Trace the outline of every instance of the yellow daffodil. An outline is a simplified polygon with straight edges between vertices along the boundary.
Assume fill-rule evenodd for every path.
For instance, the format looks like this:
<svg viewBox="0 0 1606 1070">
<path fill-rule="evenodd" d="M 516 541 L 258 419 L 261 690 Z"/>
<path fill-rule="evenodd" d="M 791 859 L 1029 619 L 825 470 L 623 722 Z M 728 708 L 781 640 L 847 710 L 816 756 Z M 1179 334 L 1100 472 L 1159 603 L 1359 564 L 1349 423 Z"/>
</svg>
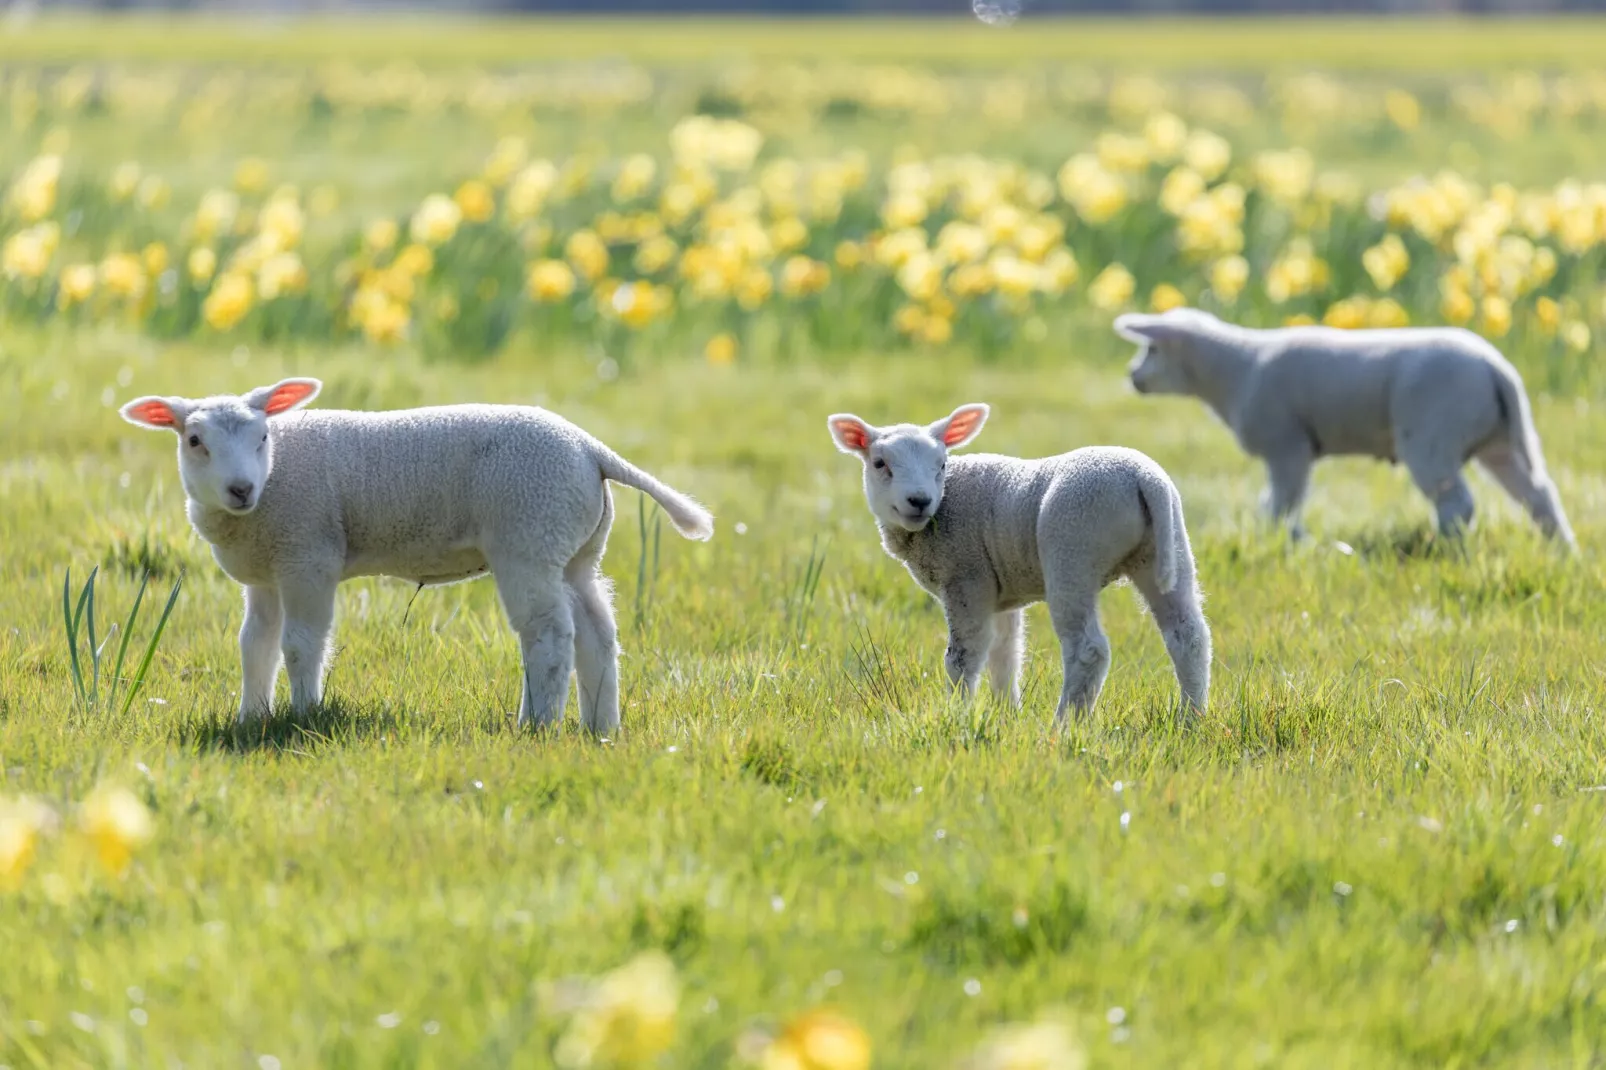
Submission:
<svg viewBox="0 0 1606 1070">
<path fill-rule="evenodd" d="M 0 802 L 0 889 L 10 889 L 18 886 L 36 855 L 39 841 L 53 829 L 56 820 L 54 812 L 43 802 L 28 796 Z"/>
<path fill-rule="evenodd" d="M 1008 1026 L 998 1030 L 980 1047 L 965 1065 L 966 1070 L 1084 1070 L 1088 1065 L 1088 1056 L 1074 1031 L 1062 1023 L 1045 1021 L 1037 1023 Z"/>
<path fill-rule="evenodd" d="M 94 291 L 97 279 L 97 272 L 94 265 L 82 263 L 65 266 L 62 270 L 59 281 L 58 306 L 67 309 L 87 301 Z"/>
<path fill-rule="evenodd" d="M 1088 296 L 1096 307 L 1104 311 L 1114 311 L 1124 307 L 1129 303 L 1135 290 L 1135 280 L 1129 271 L 1117 262 L 1105 268 L 1088 286 Z"/>
<path fill-rule="evenodd" d="M 650 950 L 600 978 L 558 1042 L 555 1054 L 559 1065 L 579 1068 L 603 1065 L 643 1065 L 666 1050 L 674 1038 L 680 999 L 680 984 L 673 964 L 664 953 Z"/>
<path fill-rule="evenodd" d="M 759 1060 L 760 1070 L 868 1070 L 872 1060 L 871 1042 L 863 1029 L 848 1018 L 826 1011 L 814 1011 L 794 1019 L 764 1048 Z"/>
<path fill-rule="evenodd" d="M 102 866 L 113 875 L 120 876 L 126 873 L 134 855 L 153 837 L 155 829 L 150 810 L 134 795 L 125 789 L 104 787 L 96 788 L 83 803 L 79 817 L 79 828 L 91 843 Z"/>
<path fill-rule="evenodd" d="M 710 338 L 704 349 L 704 356 L 708 363 L 718 366 L 730 365 L 735 362 L 739 351 L 738 343 L 734 336 L 727 332 L 723 332 Z"/>
<path fill-rule="evenodd" d="M 218 278 L 202 305 L 202 315 L 207 324 L 215 330 L 225 332 L 232 329 L 249 313 L 255 302 L 255 292 L 251 278 L 245 274 L 231 271 Z"/>
<path fill-rule="evenodd" d="M 442 194 L 430 194 L 422 203 L 411 219 L 410 232 L 413 241 L 428 246 L 436 246 L 450 240 L 455 234 L 463 218 L 463 212 L 456 202 Z"/>
<path fill-rule="evenodd" d="M 1155 313 L 1161 313 L 1186 305 L 1186 299 L 1182 292 L 1173 285 L 1163 283 L 1158 285 L 1152 290 L 1149 301 L 1150 307 Z"/>
<path fill-rule="evenodd" d="M 480 179 L 471 179 L 462 183 L 454 193 L 453 201 L 461 212 L 461 218 L 473 223 L 482 223 L 490 220 L 495 213 L 496 206 L 495 197 L 490 184 Z"/>
<path fill-rule="evenodd" d="M 561 260 L 548 259 L 531 263 L 527 276 L 527 289 L 532 299 L 544 303 L 550 303 L 566 299 L 573 294 L 576 284 L 574 272 L 567 263 Z"/>
</svg>

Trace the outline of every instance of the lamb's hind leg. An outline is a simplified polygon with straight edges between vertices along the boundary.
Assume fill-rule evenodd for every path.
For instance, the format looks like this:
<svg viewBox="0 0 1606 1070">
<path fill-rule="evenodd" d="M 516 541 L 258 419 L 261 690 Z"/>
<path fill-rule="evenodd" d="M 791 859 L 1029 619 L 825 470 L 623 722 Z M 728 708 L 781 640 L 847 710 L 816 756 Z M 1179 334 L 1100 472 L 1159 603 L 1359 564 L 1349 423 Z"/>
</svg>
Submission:
<svg viewBox="0 0 1606 1070">
<path fill-rule="evenodd" d="M 1441 535 L 1450 538 L 1459 538 L 1470 528 L 1475 512 L 1475 504 L 1469 488 L 1460 470 L 1460 461 L 1454 458 L 1440 455 L 1435 451 L 1433 455 L 1422 457 L 1406 457 L 1405 462 L 1416 485 L 1435 505 L 1438 529 Z"/>
<path fill-rule="evenodd" d="M 1544 534 L 1571 546 L 1575 546 L 1575 539 L 1552 482 L 1546 475 L 1534 476 L 1518 459 L 1509 445 L 1503 443 L 1488 447 L 1476 454 L 1478 461 L 1512 498 L 1525 508 Z"/>
<path fill-rule="evenodd" d="M 1166 592 L 1160 591 L 1152 570 L 1133 573 L 1131 579 L 1149 607 L 1172 661 L 1185 708 L 1201 714 L 1207 706 L 1210 682 L 1212 647 L 1210 630 L 1202 610 L 1198 589 L 1191 575 L 1179 576 L 1176 586 Z"/>
<path fill-rule="evenodd" d="M 574 660 L 576 632 L 570 595 L 561 568 L 523 558 L 492 560 L 491 565 L 510 625 L 520 638 L 523 662 L 523 676 L 518 722 L 521 727 L 545 728 L 561 720 Z"/>
<path fill-rule="evenodd" d="M 1008 700 L 1012 706 L 1019 708 L 1021 701 L 1019 677 L 1024 655 L 1025 629 L 1024 610 L 1017 609 L 994 615 L 993 621 L 993 640 L 988 654 L 987 669 L 992 691 L 999 698 Z"/>
<path fill-rule="evenodd" d="M 575 632 L 575 660 L 582 725 L 595 734 L 606 735 L 616 731 L 620 721 L 618 685 L 618 658 L 617 629 L 612 610 L 612 584 L 598 571 L 613 516 L 611 497 L 605 485 L 603 516 L 597 530 L 564 571 L 570 593 Z"/>
<path fill-rule="evenodd" d="M 1068 711 L 1074 710 L 1079 717 L 1085 716 L 1095 703 L 1102 689 L 1110 663 L 1110 647 L 1099 621 L 1097 609 L 1098 588 L 1063 590 L 1050 593 L 1051 620 L 1061 645 L 1064 677 L 1061 695 L 1056 712 L 1056 724 L 1062 726 L 1068 721 Z"/>
</svg>

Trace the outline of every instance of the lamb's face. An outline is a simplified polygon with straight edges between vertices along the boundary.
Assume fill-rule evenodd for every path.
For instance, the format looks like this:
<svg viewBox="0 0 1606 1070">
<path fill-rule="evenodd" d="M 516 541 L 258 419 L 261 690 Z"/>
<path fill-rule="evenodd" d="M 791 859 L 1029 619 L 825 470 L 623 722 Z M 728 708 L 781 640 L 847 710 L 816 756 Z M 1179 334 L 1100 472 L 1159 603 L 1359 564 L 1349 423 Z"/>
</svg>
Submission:
<svg viewBox="0 0 1606 1070">
<path fill-rule="evenodd" d="M 1195 392 L 1189 346 L 1196 333 L 1206 331 L 1217 321 L 1208 314 L 1195 309 L 1179 308 L 1158 315 L 1128 314 L 1117 317 L 1113 327 L 1120 336 L 1138 345 L 1138 352 L 1127 368 L 1134 390 L 1148 394 L 1191 394 Z"/>
<path fill-rule="evenodd" d="M 926 526 L 941 504 L 948 449 L 924 427 L 899 425 L 883 429 L 864 457 L 864 490 L 871 511 L 881 523 L 909 531 L 918 531 Z"/>
<path fill-rule="evenodd" d="M 948 451 L 970 442 L 979 431 L 989 409 L 983 404 L 963 405 L 950 416 L 929 426 L 906 424 L 877 428 L 850 414 L 835 414 L 828 421 L 831 434 L 839 449 L 859 457 L 864 467 L 864 490 L 871 512 L 882 525 L 916 533 L 926 527 L 942 502 Z"/>
<path fill-rule="evenodd" d="M 272 445 L 266 414 L 233 398 L 204 403 L 189 414 L 179 432 L 179 465 L 181 480 L 188 496 L 205 507 L 243 516 L 255 509 L 272 467 Z"/>
<path fill-rule="evenodd" d="M 1129 378 L 1135 390 L 1140 393 L 1159 394 L 1180 394 L 1188 392 L 1189 384 L 1185 359 L 1160 342 L 1145 340 L 1128 368 Z"/>
<path fill-rule="evenodd" d="M 178 456 L 181 481 L 189 498 L 204 507 L 243 516 L 256 508 L 272 468 L 273 448 L 268 419 L 303 406 L 315 396 L 322 385 L 314 379 L 289 379 L 238 397 L 227 396 L 197 400 L 178 397 L 142 397 L 123 406 L 120 414 L 131 423 L 148 428 L 174 431 L 179 438 Z"/>
</svg>

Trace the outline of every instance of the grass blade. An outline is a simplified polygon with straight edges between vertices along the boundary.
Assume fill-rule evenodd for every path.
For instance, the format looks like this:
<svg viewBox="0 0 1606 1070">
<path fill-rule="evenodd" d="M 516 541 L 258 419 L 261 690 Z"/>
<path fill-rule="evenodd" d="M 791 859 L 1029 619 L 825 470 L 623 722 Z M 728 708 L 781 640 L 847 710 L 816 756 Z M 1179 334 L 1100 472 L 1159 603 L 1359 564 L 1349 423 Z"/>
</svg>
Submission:
<svg viewBox="0 0 1606 1070">
<path fill-rule="evenodd" d="M 92 569 L 86 582 L 87 608 L 87 629 L 88 647 L 91 664 L 91 680 L 89 704 L 92 708 L 98 704 L 98 688 L 100 673 L 100 652 L 96 637 L 95 620 L 94 593 L 98 569 L 98 565 Z"/>
<path fill-rule="evenodd" d="M 71 677 L 80 702 L 84 702 L 86 697 L 78 655 L 78 617 L 71 609 L 70 592 L 70 581 L 71 571 L 69 567 L 64 578 L 62 601 L 65 634 L 70 658 Z M 80 598 L 78 609 L 82 612 L 83 602 Z"/>
<path fill-rule="evenodd" d="M 128 647 L 151 572 L 147 569 L 142 572 L 142 580 L 121 635 L 111 679 L 111 687 L 108 699 L 108 707 L 116 706 L 117 694 L 120 686 L 122 668 Z"/>
<path fill-rule="evenodd" d="M 125 715 L 142 686 L 154 656 L 155 651 L 179 596 L 184 576 L 182 571 L 173 587 L 140 662 L 129 684 L 119 716 Z"/>
</svg>

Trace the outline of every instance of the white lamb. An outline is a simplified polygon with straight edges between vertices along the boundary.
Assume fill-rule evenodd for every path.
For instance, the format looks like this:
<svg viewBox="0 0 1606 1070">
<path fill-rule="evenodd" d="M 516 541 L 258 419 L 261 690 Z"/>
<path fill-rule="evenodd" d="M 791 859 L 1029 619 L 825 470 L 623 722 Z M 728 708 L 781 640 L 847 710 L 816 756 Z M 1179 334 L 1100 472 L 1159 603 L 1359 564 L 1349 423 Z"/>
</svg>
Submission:
<svg viewBox="0 0 1606 1070">
<path fill-rule="evenodd" d="M 1119 577 L 1129 577 L 1150 607 L 1172 660 L 1185 704 L 1202 711 L 1208 698 L 1211 646 L 1179 495 L 1165 472 L 1149 457 L 1124 447 L 1091 447 L 1036 461 L 984 454 L 948 459 L 948 451 L 966 445 L 978 435 L 989 409 L 973 403 L 928 426 L 904 424 L 878 428 L 849 413 L 829 416 L 829 430 L 838 448 L 862 460 L 865 494 L 888 554 L 904 563 L 915 580 L 942 603 L 949 629 L 946 669 L 953 684 L 974 695 L 984 661 L 995 693 L 1020 705 L 1018 676 L 1024 651 L 1024 606 L 1046 599 L 1062 651 L 1064 678 L 1055 721 L 1063 725 L 1069 708 L 1084 714 L 1098 699 L 1110 662 L 1109 645 L 1099 623 L 1097 600 L 1101 590 Z"/>
<path fill-rule="evenodd" d="M 1300 535 L 1299 515 L 1313 462 L 1325 455 L 1364 455 L 1404 463 L 1417 486 L 1436 505 L 1439 531 L 1454 536 L 1474 517 L 1474 501 L 1460 470 L 1474 456 L 1514 499 L 1524 506 L 1545 534 L 1573 547 L 1574 537 L 1547 471 L 1521 377 L 1499 351 L 1476 334 L 1456 328 L 1345 330 L 1317 327 L 1254 330 L 1231 325 L 1197 309 L 1177 309 L 1158 315 L 1126 314 L 1115 319 L 1115 331 L 1141 347 L 1130 367 L 1131 382 L 1140 393 L 1189 395 L 1202 399 L 1234 433 L 1243 449 L 1267 463 L 1270 486 L 1266 504 L 1272 516 Z"/>
<path fill-rule="evenodd" d="M 422 585 L 448 584 L 492 573 L 511 624 L 521 640 L 524 674 L 518 722 L 543 727 L 561 719 L 572 669 L 578 667 L 582 724 L 596 733 L 610 733 L 618 726 L 617 644 L 610 585 L 599 569 L 614 513 L 606 479 L 639 488 L 658 501 L 683 536 L 709 539 L 714 521 L 704 508 L 627 462 L 580 428 L 540 408 L 465 404 L 388 412 L 296 411 L 318 393 L 317 379 L 290 379 L 237 397 L 143 397 L 122 407 L 123 418 L 142 427 L 175 431 L 189 518 L 226 573 L 245 587 L 240 719 L 264 715 L 270 709 L 282 651 L 297 712 L 320 703 L 338 582 L 355 576 L 388 575 Z"/>
</svg>

